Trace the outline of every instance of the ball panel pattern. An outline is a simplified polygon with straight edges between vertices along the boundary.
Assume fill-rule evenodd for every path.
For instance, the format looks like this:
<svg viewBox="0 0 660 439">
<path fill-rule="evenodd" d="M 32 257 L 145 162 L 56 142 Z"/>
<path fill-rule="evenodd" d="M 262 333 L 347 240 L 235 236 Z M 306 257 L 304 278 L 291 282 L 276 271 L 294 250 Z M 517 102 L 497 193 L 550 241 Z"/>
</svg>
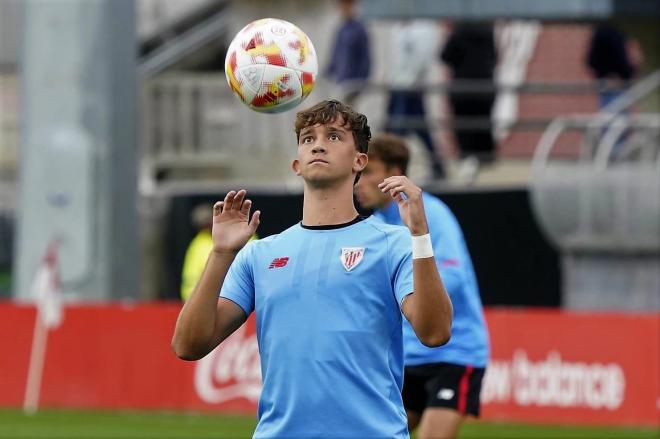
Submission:
<svg viewBox="0 0 660 439">
<path fill-rule="evenodd" d="M 225 61 L 226 75 L 230 88 L 241 101 L 255 111 L 270 112 L 285 111 L 296 106 L 306 98 L 313 89 L 318 69 L 318 63 L 316 53 L 312 43 L 305 33 L 294 25 L 282 20 L 267 18 L 248 23 L 236 36 L 229 47 Z"/>
</svg>

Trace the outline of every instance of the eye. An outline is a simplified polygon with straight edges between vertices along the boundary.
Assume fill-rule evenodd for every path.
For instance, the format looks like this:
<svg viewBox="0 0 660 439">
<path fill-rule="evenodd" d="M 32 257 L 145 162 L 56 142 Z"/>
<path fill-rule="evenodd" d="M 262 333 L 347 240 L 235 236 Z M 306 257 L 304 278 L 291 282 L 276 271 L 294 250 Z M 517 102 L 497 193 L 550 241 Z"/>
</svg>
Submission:
<svg viewBox="0 0 660 439">
<path fill-rule="evenodd" d="M 334 141 L 338 141 L 341 140 L 340 136 L 338 134 L 334 133 L 333 133 L 329 135 L 329 139 Z"/>
<path fill-rule="evenodd" d="M 313 139 L 312 138 L 311 136 L 306 136 L 301 139 L 301 143 L 303 144 L 307 144 L 311 143 Z"/>
</svg>

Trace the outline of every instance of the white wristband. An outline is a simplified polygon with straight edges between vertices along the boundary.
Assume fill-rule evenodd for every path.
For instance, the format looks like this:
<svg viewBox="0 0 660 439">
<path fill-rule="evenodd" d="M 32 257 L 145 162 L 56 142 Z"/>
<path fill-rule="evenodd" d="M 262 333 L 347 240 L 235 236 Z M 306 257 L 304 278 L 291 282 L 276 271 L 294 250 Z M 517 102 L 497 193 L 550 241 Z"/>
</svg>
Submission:
<svg viewBox="0 0 660 439">
<path fill-rule="evenodd" d="M 434 256 L 432 243 L 431 238 L 429 233 L 419 236 L 412 236 L 412 255 L 413 259 L 426 258 Z"/>
</svg>

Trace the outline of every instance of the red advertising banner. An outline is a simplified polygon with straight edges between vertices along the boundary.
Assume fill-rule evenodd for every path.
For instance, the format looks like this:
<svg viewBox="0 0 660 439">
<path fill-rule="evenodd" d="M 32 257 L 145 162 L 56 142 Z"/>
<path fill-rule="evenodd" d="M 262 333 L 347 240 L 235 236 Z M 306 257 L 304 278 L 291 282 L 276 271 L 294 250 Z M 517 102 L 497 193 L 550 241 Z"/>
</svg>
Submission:
<svg viewBox="0 0 660 439">
<path fill-rule="evenodd" d="M 482 393 L 484 419 L 552 423 L 639 425 L 660 425 L 660 314 L 578 313 L 551 311 L 495 309 L 486 311 L 492 341 L 493 359 L 487 371 Z M 180 304 L 169 304 L 68 306 L 61 326 L 49 333 L 40 404 L 47 407 L 170 409 L 238 412 L 254 414 L 261 387 L 258 349 L 253 318 L 207 357 L 195 363 L 176 359 L 170 348 L 170 340 Z M 2 354 L 0 358 L 0 406 L 20 407 L 23 403 L 35 314 L 34 307 L 0 304 L 0 326 Z"/>
<path fill-rule="evenodd" d="M 529 422 L 589 424 L 660 425 L 660 314 L 607 313 L 587 313 L 525 310 L 489 310 L 486 314 L 491 335 L 492 359 L 486 374 L 482 395 L 484 419 L 519 420 Z"/>
</svg>

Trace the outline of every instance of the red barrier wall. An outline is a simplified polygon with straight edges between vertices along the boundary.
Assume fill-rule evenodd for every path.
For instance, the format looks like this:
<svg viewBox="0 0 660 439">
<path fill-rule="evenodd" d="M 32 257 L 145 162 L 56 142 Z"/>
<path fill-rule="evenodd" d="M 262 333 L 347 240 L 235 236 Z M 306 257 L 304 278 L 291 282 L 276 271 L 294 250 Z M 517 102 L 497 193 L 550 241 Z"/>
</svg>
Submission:
<svg viewBox="0 0 660 439">
<path fill-rule="evenodd" d="M 518 311 L 491 310 L 486 314 L 491 333 L 493 359 L 488 370 L 482 393 L 484 404 L 484 419 L 513 419 L 534 422 L 596 424 L 639 424 L 660 425 L 660 314 L 574 313 L 525 310 Z"/>
<path fill-rule="evenodd" d="M 493 360 L 488 370 L 482 394 L 484 419 L 513 420 L 527 422 L 629 425 L 660 425 L 660 314 L 576 313 L 552 311 L 495 309 L 486 312 L 492 340 Z M 64 323 L 49 335 L 40 404 L 50 407 L 172 409 L 243 412 L 254 414 L 260 389 L 259 359 L 253 319 L 210 355 L 197 363 L 177 360 L 170 349 L 170 339 L 179 308 L 179 304 L 147 304 L 135 306 L 113 305 L 68 307 L 65 312 Z M 2 335 L 0 363 L 0 406 L 20 407 L 23 402 L 35 313 L 32 307 L 0 303 L 0 331 Z"/>
</svg>

